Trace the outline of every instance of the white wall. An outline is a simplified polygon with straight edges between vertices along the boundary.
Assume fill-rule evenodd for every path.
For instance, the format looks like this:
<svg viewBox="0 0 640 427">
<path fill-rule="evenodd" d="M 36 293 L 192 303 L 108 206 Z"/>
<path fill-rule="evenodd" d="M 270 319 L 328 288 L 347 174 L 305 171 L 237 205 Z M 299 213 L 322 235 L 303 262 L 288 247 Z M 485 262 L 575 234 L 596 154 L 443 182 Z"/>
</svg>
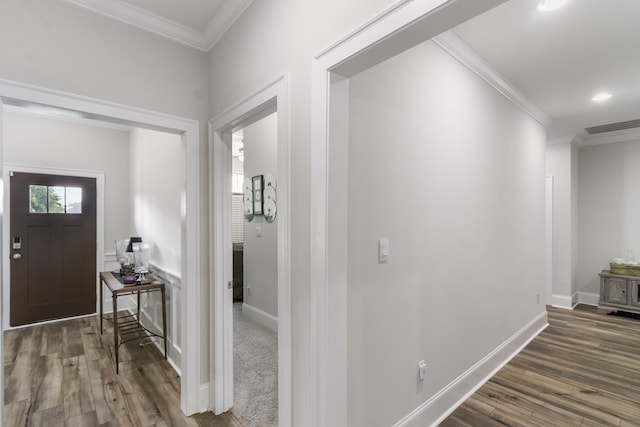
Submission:
<svg viewBox="0 0 640 427">
<path fill-rule="evenodd" d="M 260 310 L 274 317 L 278 317 L 277 258 L 278 253 L 277 240 L 278 219 L 271 223 L 267 222 L 263 215 L 255 215 L 252 221 L 244 221 L 244 247 L 243 251 L 244 277 L 244 303 Z M 277 168 L 277 112 L 266 117 L 244 128 L 244 140 L 245 154 L 244 171 L 245 177 L 250 179 L 258 175 L 276 174 Z M 256 230 L 259 226 L 263 235 L 258 238 Z M 251 291 L 247 291 L 250 285 Z"/>
<path fill-rule="evenodd" d="M 291 181 L 289 198 L 291 202 L 290 211 L 291 261 L 290 280 L 292 284 L 291 297 L 292 353 L 292 426 L 304 426 L 313 417 L 311 405 L 314 379 L 310 377 L 312 354 L 310 338 L 311 319 L 310 280 L 310 171 L 311 61 L 314 54 L 324 49 L 361 25 L 393 3 L 393 0 L 329 0 L 318 2 L 302 2 L 295 0 L 255 1 L 210 52 L 210 109 L 212 118 L 239 102 L 284 72 L 289 74 L 291 83 L 289 88 Z"/>
<path fill-rule="evenodd" d="M 349 139 L 348 308 L 348 426 L 391 426 L 444 388 L 544 311 L 544 303 L 537 303 L 536 294 L 544 295 L 544 175 L 545 129 L 481 79 L 429 41 L 350 79 Z M 378 238 L 389 238 L 390 252 L 388 263 L 378 263 Z M 417 362 L 423 359 L 428 363 L 428 377 L 422 384 L 417 377 Z"/>
<path fill-rule="evenodd" d="M 4 163 L 25 166 L 97 172 L 105 173 L 105 254 L 114 254 L 115 250 L 114 240 L 127 236 L 130 228 L 128 187 L 129 179 L 129 132 L 39 116 L 4 112 Z"/>
<path fill-rule="evenodd" d="M 548 145 L 546 152 L 546 175 L 554 177 L 553 202 L 553 275 L 552 298 L 550 304 L 566 308 L 571 308 L 575 302 L 577 287 L 576 277 L 578 233 L 578 184 L 577 175 L 579 171 L 577 158 L 578 148 L 571 141 Z"/>
<path fill-rule="evenodd" d="M 146 129 L 135 129 L 131 132 L 130 147 L 130 170 L 131 184 L 130 189 L 131 205 L 131 235 L 141 236 L 143 240 L 153 244 L 151 263 L 177 277 L 181 277 L 181 215 L 184 197 L 184 155 L 180 136 Z"/>
<path fill-rule="evenodd" d="M 628 249 L 633 250 L 636 257 L 640 258 L 640 186 L 640 141 L 581 147 L 579 151 L 579 240 L 578 271 L 577 278 L 579 291 L 599 294 L 599 281 L 598 274 L 601 270 L 609 268 L 609 263 L 613 258 L 624 257 Z"/>
<path fill-rule="evenodd" d="M 130 138 L 130 177 L 131 235 L 141 236 L 144 241 L 152 244 L 152 254 L 151 259 L 152 269 L 158 273 L 166 284 L 167 322 L 170 357 L 179 370 L 181 366 L 180 301 L 182 294 L 181 269 L 181 218 L 184 207 L 184 181 L 185 173 L 183 148 L 180 136 L 146 129 L 133 129 Z M 143 324 L 157 331 L 162 331 L 162 309 L 160 292 L 146 294 L 141 300 Z"/>
</svg>

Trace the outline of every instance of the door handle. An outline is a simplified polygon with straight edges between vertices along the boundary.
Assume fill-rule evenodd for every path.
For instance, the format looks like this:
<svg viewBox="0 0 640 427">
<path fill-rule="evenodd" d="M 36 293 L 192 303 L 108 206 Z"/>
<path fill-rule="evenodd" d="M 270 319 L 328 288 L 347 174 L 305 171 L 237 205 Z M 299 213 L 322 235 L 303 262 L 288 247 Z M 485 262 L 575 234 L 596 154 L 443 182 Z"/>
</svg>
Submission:
<svg viewBox="0 0 640 427">
<path fill-rule="evenodd" d="M 12 256 L 12 257 L 14 260 L 18 260 L 22 258 L 22 255 L 19 253 L 14 253 Z"/>
<path fill-rule="evenodd" d="M 227 289 L 233 289 L 233 281 L 229 281 L 227 285 Z"/>
</svg>

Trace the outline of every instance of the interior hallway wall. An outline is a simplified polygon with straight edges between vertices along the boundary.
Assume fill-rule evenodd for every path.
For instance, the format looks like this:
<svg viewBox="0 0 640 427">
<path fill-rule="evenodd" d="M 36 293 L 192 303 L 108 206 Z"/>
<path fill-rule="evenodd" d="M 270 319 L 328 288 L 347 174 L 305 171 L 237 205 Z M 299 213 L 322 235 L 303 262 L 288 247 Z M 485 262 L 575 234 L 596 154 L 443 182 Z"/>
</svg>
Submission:
<svg viewBox="0 0 640 427">
<path fill-rule="evenodd" d="M 151 243 L 153 248 L 151 263 L 177 277 L 181 277 L 181 224 L 184 196 L 184 181 L 185 173 L 183 149 L 180 136 L 146 129 L 133 129 L 130 138 L 130 161 L 128 166 L 130 170 L 130 200 L 131 235 L 141 236 L 143 241 Z"/>
<path fill-rule="evenodd" d="M 169 357 L 180 370 L 182 340 L 180 322 L 182 290 L 181 271 L 181 220 L 184 209 L 184 180 L 185 174 L 183 146 L 179 135 L 138 128 L 131 131 L 129 148 L 130 200 L 131 235 L 141 236 L 144 242 L 152 243 L 151 267 L 166 283 L 166 293 L 168 339 L 170 343 Z M 143 324 L 153 330 L 162 331 L 162 302 L 160 293 L 154 292 L 143 296 L 141 302 Z"/>
<path fill-rule="evenodd" d="M 291 260 L 289 273 L 291 284 L 292 366 L 292 426 L 307 425 L 316 415 L 313 407 L 316 379 L 311 377 L 311 362 L 316 356 L 310 334 L 312 306 L 311 271 L 311 242 L 310 179 L 311 159 L 312 75 L 311 61 L 315 55 L 334 44 L 384 11 L 400 3 L 392 0 L 327 0 L 320 2 L 302 2 L 294 0 L 255 1 L 222 38 L 210 53 L 210 111 L 214 117 L 241 101 L 283 73 L 287 73 L 289 85 L 288 89 L 290 120 L 290 209 Z M 480 2 L 464 0 L 465 8 L 474 8 Z M 488 2 L 483 2 L 485 10 L 489 8 Z"/>
<path fill-rule="evenodd" d="M 599 294 L 599 279 L 598 274 L 601 270 L 609 268 L 609 262 L 614 258 L 624 258 L 628 250 L 632 250 L 636 258 L 640 258 L 640 222 L 638 214 L 640 209 L 640 140 L 627 142 L 580 147 L 579 152 L 579 247 L 577 280 L 580 292 Z"/>
<path fill-rule="evenodd" d="M 350 79 L 349 117 L 348 332 L 348 426 L 392 425 L 446 387 L 545 311 L 545 306 L 536 297 L 544 294 L 545 263 L 544 216 L 545 128 L 432 42 L 426 42 Z M 390 250 L 388 262 L 378 262 L 378 241 L 388 237 Z M 423 383 L 417 379 L 417 362 L 425 359 L 429 371 Z"/>
</svg>

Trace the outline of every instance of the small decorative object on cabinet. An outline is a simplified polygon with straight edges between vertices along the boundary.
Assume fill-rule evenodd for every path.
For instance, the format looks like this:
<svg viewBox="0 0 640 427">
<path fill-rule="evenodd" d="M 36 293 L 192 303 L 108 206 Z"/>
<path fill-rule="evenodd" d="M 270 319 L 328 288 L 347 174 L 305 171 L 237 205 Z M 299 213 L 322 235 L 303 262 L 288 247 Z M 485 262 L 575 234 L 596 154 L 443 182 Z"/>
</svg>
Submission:
<svg viewBox="0 0 640 427">
<path fill-rule="evenodd" d="M 137 282 L 141 284 L 150 283 L 146 276 L 149 272 L 149 266 L 151 255 L 151 244 L 139 242 L 133 244 L 134 263 L 135 272 L 138 276 Z"/>
<path fill-rule="evenodd" d="M 608 270 L 603 270 L 600 274 L 600 295 L 598 305 L 598 311 L 606 313 L 618 311 L 622 311 L 640 314 L 640 276 L 615 274 L 612 273 Z"/>
</svg>

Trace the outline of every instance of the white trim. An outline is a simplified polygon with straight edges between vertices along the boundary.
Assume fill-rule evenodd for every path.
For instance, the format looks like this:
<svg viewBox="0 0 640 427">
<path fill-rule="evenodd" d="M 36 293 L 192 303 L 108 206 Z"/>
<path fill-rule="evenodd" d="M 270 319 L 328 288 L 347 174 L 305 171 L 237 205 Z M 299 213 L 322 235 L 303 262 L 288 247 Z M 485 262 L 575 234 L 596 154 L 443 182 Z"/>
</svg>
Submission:
<svg viewBox="0 0 640 427">
<path fill-rule="evenodd" d="M 4 259 L 6 254 L 3 248 L 4 235 L 4 209 L 3 202 L 5 198 L 3 188 L 3 186 L 0 186 L 0 258 Z M 0 167 L 2 167 L 4 158 L 3 137 L 4 133 L 3 128 L 3 112 L 4 104 L 2 98 L 0 98 Z M 0 420 L 3 420 L 4 394 L 4 368 L 0 373 L 0 400 L 3 403 L 0 406 Z M 0 315 L 0 359 L 4 361 L 4 328 L 2 327 L 5 323 Z M 4 307 L 4 298 L 3 293 L 0 289 L 0 307 Z M 2 276 L 4 273 L 4 267 L 2 267 L 2 263 L 0 263 L 0 280 L 2 280 Z M 4 171 L 0 170 L 0 177 Z"/>
<path fill-rule="evenodd" d="M 181 409 L 187 416 L 199 411 L 200 367 L 200 328 L 201 298 L 200 245 L 202 237 L 200 233 L 200 168 L 199 121 L 193 120 L 87 97 L 6 80 L 0 79 L 0 99 L 9 99 L 43 104 L 86 113 L 94 118 L 156 128 L 182 135 L 182 141 L 185 151 L 185 196 L 182 221 L 182 281 L 184 289 L 181 300 L 183 362 L 181 388 Z"/>
<path fill-rule="evenodd" d="M 64 0 L 67 2 L 84 8 L 108 17 L 144 30 L 202 51 L 207 51 L 207 44 L 202 33 L 193 29 L 158 15 L 119 0 Z"/>
<path fill-rule="evenodd" d="M 601 296 L 597 293 L 578 292 L 578 303 L 593 306 L 597 306 L 599 302 L 600 297 Z"/>
<path fill-rule="evenodd" d="M 167 359 L 174 368 L 179 377 L 181 373 L 180 365 L 181 366 L 182 349 L 176 344 L 175 336 L 168 335 L 167 339 L 168 343 L 168 350 Z M 158 332 L 162 332 L 162 325 L 159 325 L 144 309 L 140 311 L 140 322 L 148 328 L 151 324 L 151 330 Z M 151 337 L 151 340 L 158 349 L 160 354 L 164 354 L 164 343 L 162 338 L 156 337 Z M 136 307 L 136 303 L 134 302 L 129 305 L 129 310 L 132 310 L 132 307 Z M 121 310 L 120 305 L 117 310 Z"/>
<path fill-rule="evenodd" d="M 552 145 L 568 143 L 573 143 L 576 139 L 576 135 L 570 135 L 572 136 L 567 136 L 548 139 L 547 141 L 547 145 Z"/>
<path fill-rule="evenodd" d="M 530 116 L 546 127 L 550 126 L 552 122 L 552 118 L 540 108 L 532 102 L 523 94 L 510 82 L 502 76 L 485 61 L 468 45 L 451 30 L 434 37 L 432 40 L 444 50 L 488 83 L 504 96 Z"/>
<path fill-rule="evenodd" d="M 227 0 L 223 2 L 203 31 L 199 31 L 120 0 L 64 0 L 67 2 L 152 33 L 202 51 L 207 52 L 215 45 L 236 21 L 245 10 L 252 4 L 254 0 Z"/>
<path fill-rule="evenodd" d="M 553 307 L 567 309 L 573 309 L 574 306 L 573 301 L 573 297 L 564 295 L 553 294 L 551 299 L 551 303 L 550 303 Z"/>
<path fill-rule="evenodd" d="M 205 383 L 200 386 L 200 390 L 199 394 L 200 398 L 200 410 L 201 412 L 205 412 L 209 410 L 209 405 L 211 397 L 210 394 L 211 392 L 210 387 L 210 383 Z"/>
<path fill-rule="evenodd" d="M 553 289 L 553 213 L 554 207 L 553 203 L 554 187 L 554 176 L 546 176 L 545 181 L 545 256 L 545 303 L 549 303 L 552 301 Z"/>
<path fill-rule="evenodd" d="M 94 120 L 70 114 L 56 114 L 56 110 L 52 109 L 49 111 L 41 111 L 23 106 L 5 104 L 3 108 L 5 112 L 17 114 L 24 116 L 43 118 L 82 125 L 120 131 L 129 133 L 132 129 L 132 127 L 115 123 Z"/>
<path fill-rule="evenodd" d="M 586 136 L 580 139 L 575 144 L 581 147 L 605 144 L 627 142 L 640 140 L 640 132 L 636 128 L 631 130 L 605 133 L 603 134 Z"/>
<path fill-rule="evenodd" d="M 548 326 L 547 311 L 539 315 L 493 351 L 408 415 L 396 423 L 393 427 L 405 427 L 436 426 L 446 419 L 450 414 L 502 368 Z"/>
<path fill-rule="evenodd" d="M 10 209 L 10 172 L 16 172 L 53 175 L 73 176 L 96 179 L 96 272 L 102 271 L 104 267 L 105 225 L 105 179 L 104 172 L 61 169 L 11 164 L 3 164 L 4 199 L 2 203 L 5 214 L 2 226 L 4 236 L 10 236 L 10 226 L 11 222 Z M 10 327 L 10 267 L 11 263 L 9 257 L 2 257 L 2 292 L 4 297 L 3 316 L 2 322 L 6 329 Z M 2 243 L 4 253 L 10 253 L 10 239 L 4 239 Z M 96 275 L 95 289 L 98 296 L 100 283 Z M 96 314 L 99 309 L 100 298 L 96 298 Z"/>
<path fill-rule="evenodd" d="M 232 327 L 233 315 L 232 290 L 227 289 L 227 282 L 232 280 L 231 209 L 231 133 L 235 127 L 245 126 L 268 113 L 277 110 L 278 130 L 277 164 L 278 190 L 278 327 L 278 418 L 280 427 L 290 427 L 292 423 L 292 366 L 291 286 L 290 275 L 291 262 L 290 243 L 290 139 L 289 78 L 287 74 L 282 74 L 240 102 L 224 111 L 209 122 L 210 136 L 209 147 L 210 183 L 210 263 L 211 267 L 210 280 L 212 287 L 210 294 L 210 321 L 212 332 L 210 339 L 211 363 L 210 367 L 211 383 L 211 409 L 218 414 L 230 409 L 233 402 L 233 332 Z"/>
<path fill-rule="evenodd" d="M 345 381 L 333 373 L 346 372 L 347 352 L 342 337 L 347 325 L 346 305 L 340 302 L 345 300 L 347 277 L 344 259 L 340 260 L 335 254 L 346 254 L 345 241 L 339 234 L 347 218 L 346 206 L 339 203 L 343 191 L 337 186 L 340 179 L 348 175 L 344 160 L 332 155 L 340 150 L 348 120 L 345 114 L 336 114 L 344 108 L 342 100 L 349 81 L 341 81 L 337 76 L 350 77 L 429 39 L 505 1 L 501 0 L 486 0 L 467 2 L 452 0 L 401 0 L 313 57 L 312 70 L 311 172 L 311 244 L 310 371 L 310 410 L 301 416 L 302 424 L 313 427 L 342 426 L 348 423 L 344 402 L 348 401 L 347 389 L 343 385 Z"/>
<path fill-rule="evenodd" d="M 246 317 L 251 319 L 257 323 L 275 332 L 278 332 L 278 318 L 266 312 L 246 303 L 242 303 L 242 314 Z"/>
<path fill-rule="evenodd" d="M 629 142 L 636 141 L 640 141 L 640 130 L 636 129 L 623 130 L 594 135 L 584 135 L 580 136 L 576 135 L 571 135 L 553 138 L 547 140 L 547 145 L 566 143 L 572 143 L 579 147 L 585 147 L 605 144 Z"/>
<path fill-rule="evenodd" d="M 205 46 L 207 51 L 211 49 L 231 27 L 236 21 L 253 2 L 255 0 L 226 0 L 221 6 L 204 30 L 203 35 L 205 42 Z"/>
</svg>

